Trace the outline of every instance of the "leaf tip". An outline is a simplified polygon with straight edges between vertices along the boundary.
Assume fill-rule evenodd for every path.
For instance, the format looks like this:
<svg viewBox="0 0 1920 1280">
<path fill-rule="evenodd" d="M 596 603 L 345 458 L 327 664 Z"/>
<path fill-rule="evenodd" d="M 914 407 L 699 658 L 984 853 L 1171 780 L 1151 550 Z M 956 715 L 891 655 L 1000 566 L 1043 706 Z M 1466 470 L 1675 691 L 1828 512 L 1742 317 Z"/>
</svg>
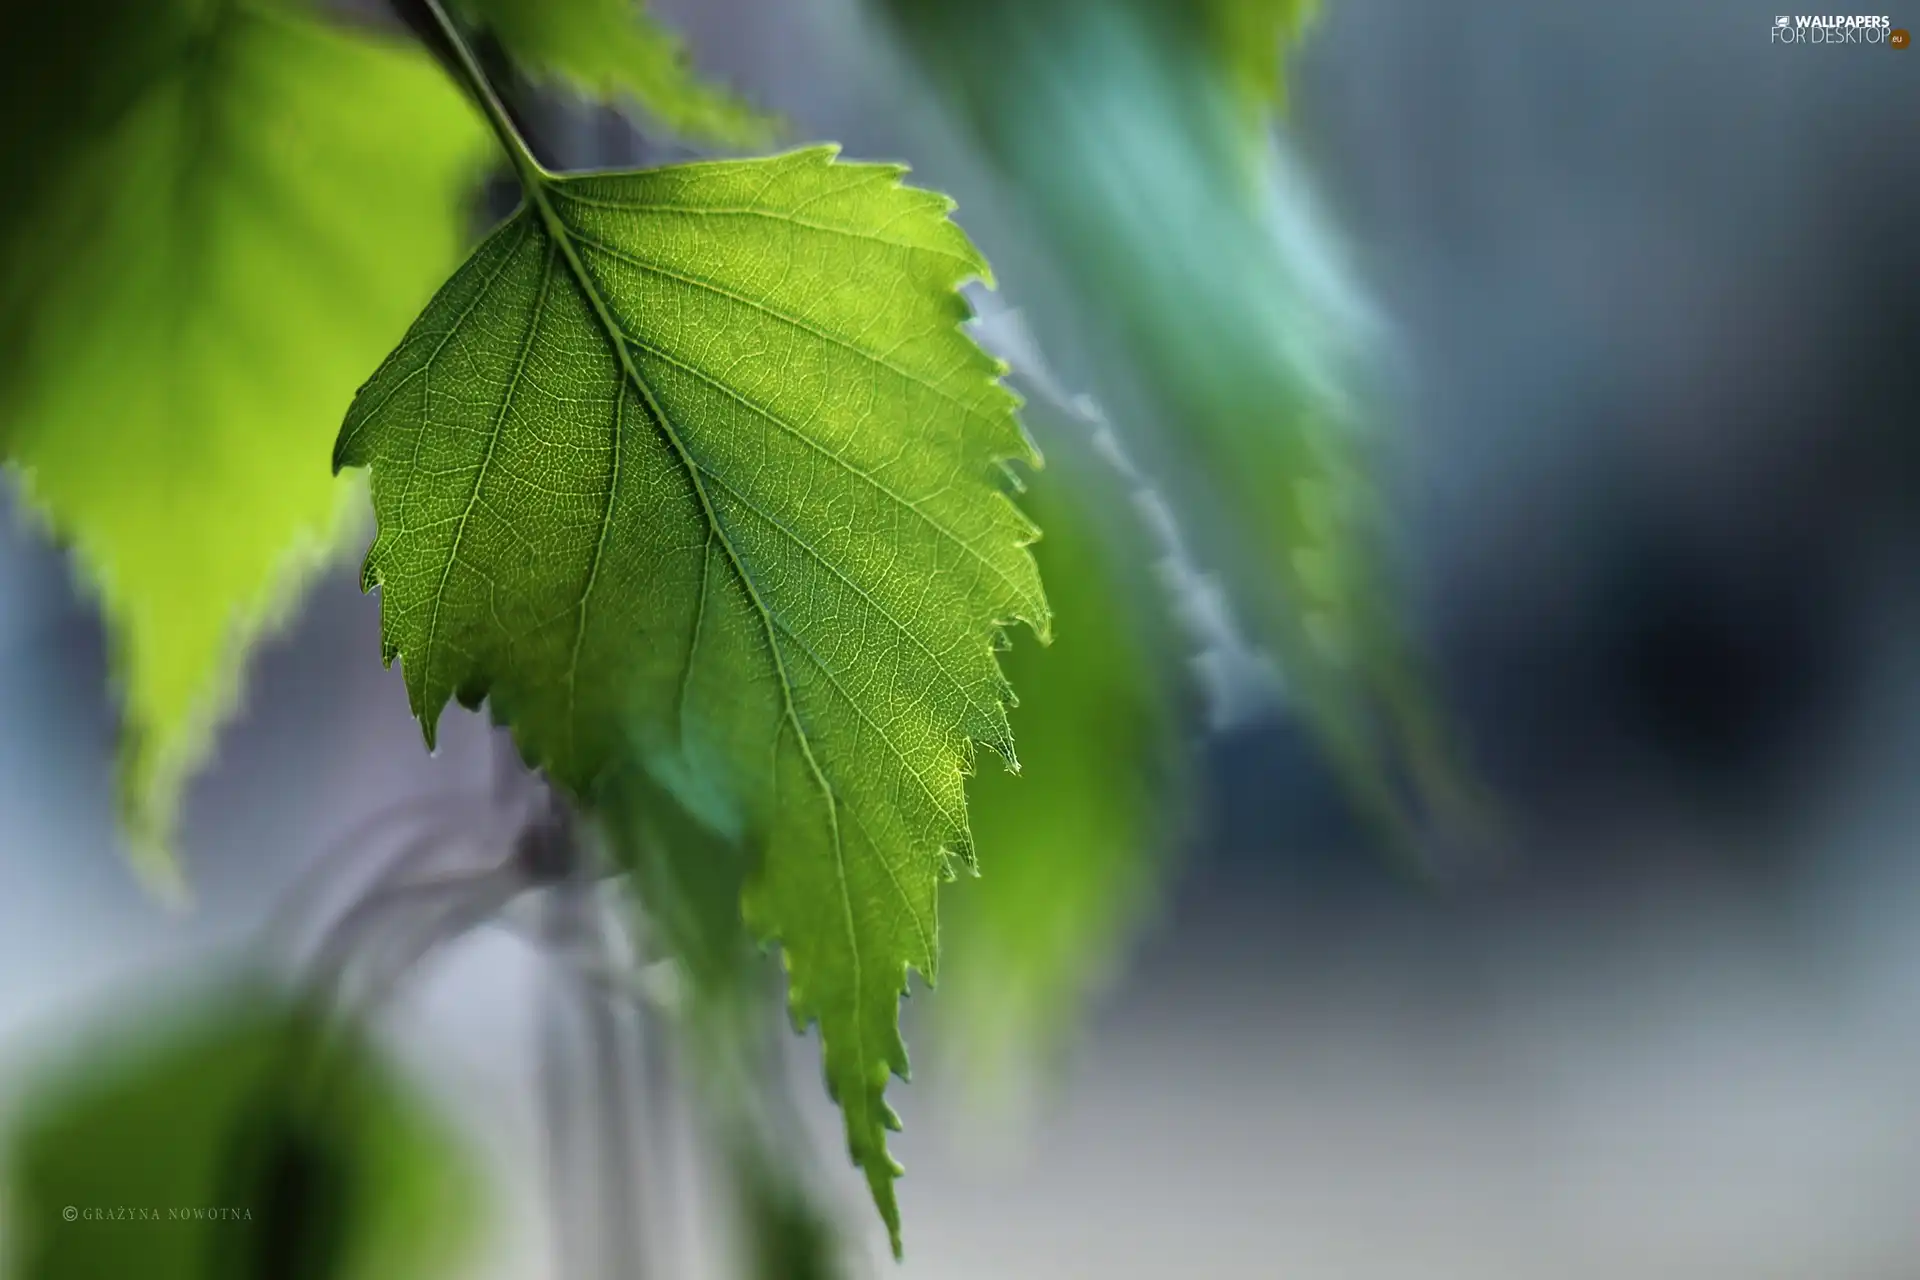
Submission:
<svg viewBox="0 0 1920 1280">
<path fill-rule="evenodd" d="M 132 832 L 128 860 L 143 888 L 163 907 L 175 915 L 185 915 L 194 905 L 193 893 L 175 852 L 157 830 L 142 831 L 137 828 Z M 139 820 L 130 816 L 129 824 Z"/>
</svg>

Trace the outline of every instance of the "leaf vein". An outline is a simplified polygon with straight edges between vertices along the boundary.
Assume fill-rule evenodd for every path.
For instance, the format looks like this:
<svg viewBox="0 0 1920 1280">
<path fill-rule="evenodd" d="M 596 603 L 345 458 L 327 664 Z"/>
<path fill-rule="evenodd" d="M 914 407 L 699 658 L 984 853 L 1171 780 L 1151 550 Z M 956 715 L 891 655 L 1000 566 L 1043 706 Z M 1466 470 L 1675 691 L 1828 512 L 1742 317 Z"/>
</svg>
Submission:
<svg viewBox="0 0 1920 1280">
<path fill-rule="evenodd" d="M 553 272 L 553 256 L 550 251 L 543 267 L 538 300 L 530 315 L 528 326 L 519 351 L 513 375 L 503 392 L 499 411 L 495 416 L 481 462 L 475 473 L 475 478 L 435 593 L 423 652 L 427 655 L 428 669 L 421 677 L 423 687 L 427 684 L 446 588 L 475 508 L 479 503 L 480 493 L 513 403 L 514 393 L 533 349 Z"/>
<path fill-rule="evenodd" d="M 796 424 L 764 405 L 738 391 L 713 374 L 660 348 L 629 335 L 629 340 L 635 348 L 684 372 L 732 399 L 742 407 L 831 461 L 850 475 L 865 483 L 924 522 L 929 528 L 968 554 L 997 577 L 1025 604 L 1030 603 L 1031 590 L 1017 583 L 973 542 L 938 520 L 919 505 L 893 489 L 878 477 L 812 437 Z"/>
<path fill-rule="evenodd" d="M 919 373 L 894 363 L 884 354 L 867 349 L 811 321 L 703 278 L 680 272 L 583 235 L 578 241 L 594 251 L 639 270 L 730 300 L 859 357 L 924 390 L 968 416 L 985 420 L 990 417 L 981 405 L 964 401 Z"/>
</svg>

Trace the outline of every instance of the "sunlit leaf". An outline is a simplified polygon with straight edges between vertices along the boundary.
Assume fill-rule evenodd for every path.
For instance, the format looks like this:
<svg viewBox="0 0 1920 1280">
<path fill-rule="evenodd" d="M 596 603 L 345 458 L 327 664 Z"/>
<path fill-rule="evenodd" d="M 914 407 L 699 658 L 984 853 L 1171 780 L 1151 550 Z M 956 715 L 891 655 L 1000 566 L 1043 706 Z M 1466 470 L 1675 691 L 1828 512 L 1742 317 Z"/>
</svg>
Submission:
<svg viewBox="0 0 1920 1280">
<path fill-rule="evenodd" d="M 901 186 L 898 166 L 841 164 L 821 148 L 774 158 L 568 178 L 529 176 L 526 206 L 484 242 L 360 393 L 339 436 L 337 465 L 370 467 L 378 526 L 364 581 L 381 589 L 384 636 L 429 739 L 448 699 L 489 703 L 528 761 L 587 799 L 612 766 L 634 757 L 714 829 L 765 849 L 744 906 L 755 933 L 784 947 L 795 1018 L 820 1023 L 829 1089 L 845 1111 L 849 1145 L 898 1244 L 886 1078 L 908 1069 L 896 1008 L 910 969 L 935 971 L 935 893 L 954 861 L 971 862 L 963 785 L 977 742 L 1013 758 L 995 639 L 1010 622 L 1047 623 L 1028 523 L 1001 489 L 1006 460 L 1032 457 L 994 363 L 959 327 L 967 309 L 954 287 L 986 268 L 936 195 Z"/>
<path fill-rule="evenodd" d="M 129 832 L 147 870 L 164 877 L 178 794 L 234 699 L 247 646 L 287 610 L 314 564 L 336 544 L 350 489 L 327 476 L 327 447 L 353 390 L 455 259 L 464 236 L 464 194 L 482 158 L 482 128 L 455 88 L 419 52 L 332 27 L 274 0 L 74 1 L 16 12 L 0 49 L 0 165 L 17 179 L 0 215 L 0 453 L 21 477 L 27 505 L 68 545 L 105 615 L 124 712 L 121 783 Z"/>
</svg>

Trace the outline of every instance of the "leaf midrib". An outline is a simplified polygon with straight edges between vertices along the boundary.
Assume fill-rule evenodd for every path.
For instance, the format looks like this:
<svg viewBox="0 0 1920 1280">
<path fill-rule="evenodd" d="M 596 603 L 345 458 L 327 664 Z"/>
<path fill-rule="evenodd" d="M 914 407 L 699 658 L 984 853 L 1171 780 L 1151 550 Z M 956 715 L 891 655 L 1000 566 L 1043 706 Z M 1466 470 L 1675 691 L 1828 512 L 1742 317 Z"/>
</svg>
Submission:
<svg viewBox="0 0 1920 1280">
<path fill-rule="evenodd" d="M 986 421 L 991 417 L 979 403 L 967 403 L 928 378 L 817 323 L 736 291 L 716 282 L 675 269 L 596 239 L 583 236 L 577 239 L 587 247 L 633 269 L 668 279 L 748 308 L 778 322 L 867 361 L 945 402 L 961 413 L 976 420 Z"/>
<path fill-rule="evenodd" d="M 856 1011 L 863 1006 L 864 969 L 846 868 L 844 843 L 839 822 L 839 799 L 814 753 L 808 733 L 799 716 L 792 681 L 787 670 L 772 611 L 767 607 L 707 492 L 700 467 L 635 363 L 624 332 L 580 255 L 571 232 L 554 207 L 549 190 L 554 178 L 522 171 L 528 199 L 538 213 L 547 232 L 559 248 L 577 284 L 587 300 L 626 377 L 640 397 L 656 427 L 672 449 L 698 501 L 712 538 L 722 547 L 742 589 L 758 615 L 782 696 L 785 721 L 791 726 L 808 769 L 825 800 L 836 875 L 852 969 L 853 1003 Z M 858 1063 L 868 1061 L 862 1021 L 857 1014 L 852 1021 Z M 603 517 L 602 537 L 614 513 L 611 497 Z M 868 1109 L 865 1088 L 855 1102 L 864 1116 Z M 613 427 L 617 435 L 620 425 L 617 415 Z M 581 606 L 584 611 L 588 602 L 583 592 Z"/>
<path fill-rule="evenodd" d="M 877 475 L 827 447 L 774 410 L 735 389 L 705 369 L 658 346 L 630 338 L 630 343 L 652 358 L 672 366 L 728 398 L 806 448 L 833 463 L 840 470 L 863 483 L 904 510 L 1001 581 L 1023 605 L 1029 592 L 971 540 L 936 518 L 917 502 L 889 486 Z"/>
</svg>

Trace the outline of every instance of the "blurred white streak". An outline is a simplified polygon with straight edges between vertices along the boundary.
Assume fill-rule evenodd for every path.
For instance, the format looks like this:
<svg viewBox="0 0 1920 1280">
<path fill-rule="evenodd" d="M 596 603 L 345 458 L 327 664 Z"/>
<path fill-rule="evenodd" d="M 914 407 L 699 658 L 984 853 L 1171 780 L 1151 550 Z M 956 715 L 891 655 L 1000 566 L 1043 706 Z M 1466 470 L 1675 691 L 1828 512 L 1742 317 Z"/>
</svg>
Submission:
<svg viewBox="0 0 1920 1280">
<path fill-rule="evenodd" d="M 1239 628 L 1222 583 L 1198 566 L 1173 508 L 1136 463 L 1096 401 L 1089 395 L 1069 391 L 1051 370 L 1020 310 L 1003 305 L 991 291 L 975 284 L 967 290 L 976 317 L 969 327 L 978 343 L 1009 366 L 1018 384 L 1088 432 L 1093 451 L 1124 484 L 1136 515 L 1158 555 L 1153 569 L 1192 651 L 1189 661 L 1204 702 L 1207 727 L 1218 733 L 1255 716 L 1283 686 L 1273 660 L 1251 646 Z"/>
</svg>

